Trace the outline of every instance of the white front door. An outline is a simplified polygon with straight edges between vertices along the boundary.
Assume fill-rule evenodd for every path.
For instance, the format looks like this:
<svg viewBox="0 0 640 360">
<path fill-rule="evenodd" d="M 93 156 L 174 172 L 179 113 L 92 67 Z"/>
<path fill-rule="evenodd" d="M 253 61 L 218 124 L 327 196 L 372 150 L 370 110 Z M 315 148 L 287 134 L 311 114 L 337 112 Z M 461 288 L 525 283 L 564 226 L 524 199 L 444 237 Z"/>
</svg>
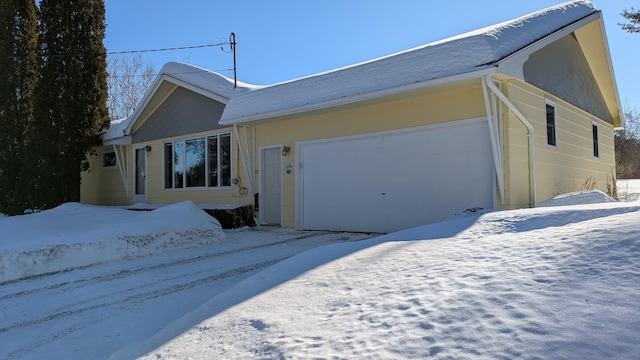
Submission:
<svg viewBox="0 0 640 360">
<path fill-rule="evenodd" d="M 268 225 L 281 225 L 281 221 L 282 175 L 282 162 L 281 164 L 282 151 L 280 146 L 260 149 L 260 201 L 259 205 L 260 217 L 262 223 Z"/>
<path fill-rule="evenodd" d="M 135 172 L 134 181 L 134 203 L 145 203 L 147 200 L 146 194 L 147 176 L 147 168 L 146 159 L 147 153 L 145 147 L 135 148 L 134 155 Z"/>
</svg>

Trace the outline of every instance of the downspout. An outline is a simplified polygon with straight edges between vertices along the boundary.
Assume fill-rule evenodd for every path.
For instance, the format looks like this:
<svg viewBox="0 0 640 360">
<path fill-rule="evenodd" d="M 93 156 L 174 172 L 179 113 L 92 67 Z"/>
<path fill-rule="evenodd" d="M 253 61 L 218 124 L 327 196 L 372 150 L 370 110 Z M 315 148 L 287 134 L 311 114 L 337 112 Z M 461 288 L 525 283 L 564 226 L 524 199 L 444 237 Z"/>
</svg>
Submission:
<svg viewBox="0 0 640 360">
<path fill-rule="evenodd" d="M 254 169 L 254 164 L 253 153 L 249 153 L 249 148 L 247 134 L 247 126 L 243 126 L 243 132 L 245 144 L 245 151 L 247 155 L 248 168 L 250 169 Z M 247 174 L 247 178 L 251 178 L 251 174 Z M 249 179 L 250 183 L 253 180 Z"/>
<path fill-rule="evenodd" d="M 251 172 L 249 170 L 243 148 L 241 143 L 238 129 L 237 124 L 234 124 L 234 128 L 239 149 L 243 165 L 249 184 L 249 189 L 252 195 L 252 199 L 255 193 L 254 191 L 253 180 L 251 176 Z"/>
<path fill-rule="evenodd" d="M 113 148 L 116 155 L 116 159 L 120 173 L 124 188 L 127 199 L 129 195 L 128 190 L 128 181 L 125 167 L 124 167 L 126 164 L 126 160 L 121 152 L 119 152 L 115 144 L 112 144 Z M 120 146 L 120 151 L 122 151 L 122 146 Z"/>
<path fill-rule="evenodd" d="M 484 83 L 516 116 L 523 124 L 527 129 L 528 141 L 529 157 L 530 199 L 530 207 L 536 207 L 536 198 L 535 153 L 534 139 L 535 135 L 534 129 L 530 122 L 526 118 L 506 96 L 502 93 L 500 89 L 495 86 L 492 81 L 492 77 L 486 74 Z"/>
<path fill-rule="evenodd" d="M 495 169 L 501 205 L 504 205 L 504 172 L 503 167 L 502 144 L 499 135 L 499 127 L 496 121 L 496 113 L 495 108 L 490 102 L 486 83 L 488 81 L 483 77 L 481 77 L 485 105 L 492 149 Z M 493 104 L 495 104 L 494 100 Z"/>
</svg>

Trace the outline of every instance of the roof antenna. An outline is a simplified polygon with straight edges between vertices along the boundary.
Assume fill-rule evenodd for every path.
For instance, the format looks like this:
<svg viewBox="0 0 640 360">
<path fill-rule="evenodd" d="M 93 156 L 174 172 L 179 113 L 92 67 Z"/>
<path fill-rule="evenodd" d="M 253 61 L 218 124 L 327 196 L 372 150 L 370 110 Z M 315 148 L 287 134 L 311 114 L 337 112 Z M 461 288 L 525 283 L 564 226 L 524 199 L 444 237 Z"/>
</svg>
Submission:
<svg viewBox="0 0 640 360">
<path fill-rule="evenodd" d="M 235 33 L 231 32 L 229 41 L 231 50 L 233 51 L 233 55 L 234 63 L 233 67 L 234 75 L 234 88 L 237 88 L 237 77 L 236 56 L 236 42 Z"/>
</svg>

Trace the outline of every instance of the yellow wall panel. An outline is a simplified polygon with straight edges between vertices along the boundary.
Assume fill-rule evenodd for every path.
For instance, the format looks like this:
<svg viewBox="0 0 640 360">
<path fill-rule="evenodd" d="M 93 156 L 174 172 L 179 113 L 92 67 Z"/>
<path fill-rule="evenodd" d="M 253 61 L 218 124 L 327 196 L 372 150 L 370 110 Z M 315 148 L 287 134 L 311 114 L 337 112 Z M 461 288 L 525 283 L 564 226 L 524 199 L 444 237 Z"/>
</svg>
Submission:
<svg viewBox="0 0 640 360">
<path fill-rule="evenodd" d="M 560 193 L 580 190 L 587 179 L 593 179 L 598 189 L 607 192 L 607 178 L 615 174 L 613 156 L 613 129 L 611 125 L 543 91 L 521 81 L 511 80 L 504 85 L 509 98 L 533 126 L 535 131 L 536 185 L 536 203 L 546 200 Z M 505 143 L 505 153 L 510 154 L 506 160 L 509 164 L 511 175 L 506 186 L 514 198 L 519 196 L 515 194 L 524 186 L 516 183 L 529 180 L 523 176 L 518 177 L 512 175 L 518 172 L 526 172 L 522 166 L 516 167 L 514 162 L 521 161 L 525 154 L 520 151 L 514 151 L 523 144 L 526 144 L 526 134 L 521 134 L 513 128 L 521 128 L 515 116 L 510 115 L 506 121 L 509 141 Z M 557 147 L 547 145 L 545 99 L 551 100 L 555 104 L 557 137 Z M 598 122 L 600 157 L 593 157 L 592 123 Z"/>
<path fill-rule="evenodd" d="M 283 201 L 282 226 L 295 227 L 295 144 L 298 142 L 379 132 L 415 127 L 486 116 L 482 91 L 479 79 L 477 84 L 442 93 L 414 95 L 400 99 L 382 99 L 339 107 L 323 111 L 305 114 L 256 125 L 257 147 L 276 145 L 290 146 L 291 151 L 287 156 L 282 158 Z M 294 173 L 286 174 L 284 170 L 285 164 L 292 164 Z"/>
</svg>

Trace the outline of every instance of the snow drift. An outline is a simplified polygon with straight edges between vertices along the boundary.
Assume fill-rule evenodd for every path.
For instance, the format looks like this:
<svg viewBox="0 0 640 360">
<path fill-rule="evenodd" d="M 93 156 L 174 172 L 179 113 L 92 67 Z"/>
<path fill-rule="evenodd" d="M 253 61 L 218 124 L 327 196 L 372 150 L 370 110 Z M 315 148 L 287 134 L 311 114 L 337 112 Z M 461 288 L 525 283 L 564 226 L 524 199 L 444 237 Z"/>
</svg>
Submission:
<svg viewBox="0 0 640 360">
<path fill-rule="evenodd" d="M 112 261 L 147 255 L 167 249 L 188 247 L 226 238 L 217 220 L 207 214 L 192 202 L 186 202 L 165 206 L 152 211 L 132 211 L 120 208 L 90 206 L 77 203 L 67 203 L 53 209 L 33 214 L 11 217 L 0 217 L 0 283 L 31 276 L 60 271 Z"/>
<path fill-rule="evenodd" d="M 238 359 L 309 358 L 380 358 L 391 359 L 424 358 L 486 359 L 501 358 L 632 358 L 637 352 L 639 306 L 636 300 L 640 292 L 635 284 L 640 280 L 635 264 L 639 261 L 640 204 L 606 203 L 607 198 L 590 192 L 566 194 L 554 200 L 557 206 L 472 214 L 351 244 L 337 244 L 313 249 L 283 261 L 239 283 L 143 342 L 134 343 L 113 354 L 109 359 L 220 358 Z"/>
</svg>

